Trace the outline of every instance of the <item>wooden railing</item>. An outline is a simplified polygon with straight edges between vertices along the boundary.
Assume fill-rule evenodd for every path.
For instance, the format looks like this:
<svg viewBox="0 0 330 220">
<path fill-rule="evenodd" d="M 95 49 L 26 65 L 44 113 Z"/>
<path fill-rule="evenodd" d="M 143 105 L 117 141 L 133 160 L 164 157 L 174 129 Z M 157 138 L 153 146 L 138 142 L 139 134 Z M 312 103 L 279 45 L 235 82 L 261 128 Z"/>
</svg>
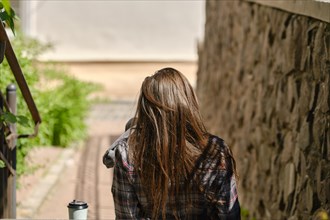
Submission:
<svg viewBox="0 0 330 220">
<path fill-rule="evenodd" d="M 39 126 L 41 122 L 41 118 L 23 74 L 3 24 L 0 21 L 0 63 L 2 62 L 4 57 L 5 57 L 10 67 L 31 115 L 34 122 L 34 132 L 31 134 L 17 134 L 16 130 L 16 126 L 12 124 L 6 125 L 4 123 L 0 124 L 0 159 L 5 163 L 5 167 L 0 169 L 0 219 L 7 218 L 16 219 L 16 142 L 17 138 L 34 137 L 37 135 Z M 0 91 L 0 115 L 5 111 L 13 113 L 11 114 L 16 114 L 16 89 L 14 85 L 10 85 L 7 87 L 6 98 Z"/>
</svg>

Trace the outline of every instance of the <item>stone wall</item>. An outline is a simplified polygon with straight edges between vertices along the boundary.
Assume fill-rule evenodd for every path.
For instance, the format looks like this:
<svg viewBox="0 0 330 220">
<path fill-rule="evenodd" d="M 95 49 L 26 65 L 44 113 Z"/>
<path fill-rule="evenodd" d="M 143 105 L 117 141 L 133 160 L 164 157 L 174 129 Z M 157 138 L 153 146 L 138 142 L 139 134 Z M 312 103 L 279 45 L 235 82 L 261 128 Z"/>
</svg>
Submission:
<svg viewBox="0 0 330 220">
<path fill-rule="evenodd" d="M 250 214 L 258 219 L 310 219 L 320 210 L 330 211 L 330 107 L 329 85 L 330 81 L 330 24 L 311 18 L 293 14 L 253 3 L 238 1 L 206 1 L 206 19 L 204 44 L 199 48 L 199 67 L 197 75 L 197 92 L 201 106 L 203 116 L 210 131 L 224 138 L 231 147 L 236 158 L 240 177 L 239 184 L 240 201 L 243 208 L 248 210 Z"/>
</svg>

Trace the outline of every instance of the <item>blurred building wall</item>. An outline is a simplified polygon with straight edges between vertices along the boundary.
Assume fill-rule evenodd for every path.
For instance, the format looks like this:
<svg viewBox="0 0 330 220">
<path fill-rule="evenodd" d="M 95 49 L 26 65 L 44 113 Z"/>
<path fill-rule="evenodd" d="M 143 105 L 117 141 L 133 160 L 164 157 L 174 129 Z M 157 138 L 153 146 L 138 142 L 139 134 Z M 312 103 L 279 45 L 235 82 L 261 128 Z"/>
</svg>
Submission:
<svg viewBox="0 0 330 220">
<path fill-rule="evenodd" d="M 166 61 L 172 60 L 179 61 L 195 61 L 197 57 L 197 42 L 202 39 L 204 27 L 204 1 L 97 1 L 70 0 L 66 1 L 55 1 L 36 0 L 32 1 L 20 1 L 20 15 L 24 32 L 30 36 L 35 37 L 44 42 L 53 44 L 54 49 L 41 58 L 59 61 Z"/>
<path fill-rule="evenodd" d="M 207 128 L 213 133 L 222 136 L 232 148 L 237 163 L 239 177 L 239 197 L 244 215 L 258 219 L 320 219 L 321 213 L 330 213 L 330 100 L 330 23 L 308 16 L 297 14 L 292 12 L 245 1 L 206 1 L 206 23 L 204 45 L 200 47 L 197 80 L 197 91 Z M 324 3 L 320 6 L 330 11 L 330 3 Z"/>
</svg>

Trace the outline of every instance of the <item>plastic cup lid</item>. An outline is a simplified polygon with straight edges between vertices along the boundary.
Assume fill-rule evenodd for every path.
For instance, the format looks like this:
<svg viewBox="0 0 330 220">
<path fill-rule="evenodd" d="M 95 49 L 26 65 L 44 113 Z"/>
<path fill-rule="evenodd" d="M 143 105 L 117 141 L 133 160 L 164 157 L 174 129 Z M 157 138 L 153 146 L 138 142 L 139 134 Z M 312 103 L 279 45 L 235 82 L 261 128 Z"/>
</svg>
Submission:
<svg viewBox="0 0 330 220">
<path fill-rule="evenodd" d="M 88 206 L 86 202 L 74 200 L 73 201 L 69 203 L 67 207 L 69 208 L 78 209 L 84 209 L 88 208 Z"/>
</svg>

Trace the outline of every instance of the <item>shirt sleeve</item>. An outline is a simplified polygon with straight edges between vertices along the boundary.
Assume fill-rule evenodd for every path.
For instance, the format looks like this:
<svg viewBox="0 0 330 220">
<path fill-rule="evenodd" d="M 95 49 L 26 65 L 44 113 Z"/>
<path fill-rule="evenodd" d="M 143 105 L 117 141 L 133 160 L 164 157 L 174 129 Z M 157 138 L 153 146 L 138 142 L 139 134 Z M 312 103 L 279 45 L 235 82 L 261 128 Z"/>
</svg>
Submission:
<svg viewBox="0 0 330 220">
<path fill-rule="evenodd" d="M 236 184 L 235 177 L 214 179 L 215 182 L 209 183 L 215 187 L 208 188 L 205 193 L 211 205 L 209 207 L 208 213 L 217 219 L 228 220 L 240 220 L 240 207 L 237 194 Z"/>
<path fill-rule="evenodd" d="M 199 184 L 200 188 L 203 193 L 208 204 L 208 208 L 207 212 L 210 217 L 217 219 L 240 219 L 240 210 L 237 193 L 235 176 L 232 171 L 231 161 L 226 152 L 228 148 L 222 140 L 215 138 L 210 144 L 209 148 L 207 152 L 202 159 L 199 164 L 199 168 L 196 177 L 196 179 Z"/>
<path fill-rule="evenodd" d="M 139 207 L 139 202 L 133 186 L 131 182 L 129 181 L 128 172 L 131 172 L 130 167 L 126 160 L 123 159 L 121 153 L 122 148 L 119 147 L 116 151 L 116 163 L 114 167 L 113 181 L 112 186 L 112 192 L 114 201 L 115 209 L 116 219 L 138 219 L 139 210 L 138 205 Z"/>
</svg>

